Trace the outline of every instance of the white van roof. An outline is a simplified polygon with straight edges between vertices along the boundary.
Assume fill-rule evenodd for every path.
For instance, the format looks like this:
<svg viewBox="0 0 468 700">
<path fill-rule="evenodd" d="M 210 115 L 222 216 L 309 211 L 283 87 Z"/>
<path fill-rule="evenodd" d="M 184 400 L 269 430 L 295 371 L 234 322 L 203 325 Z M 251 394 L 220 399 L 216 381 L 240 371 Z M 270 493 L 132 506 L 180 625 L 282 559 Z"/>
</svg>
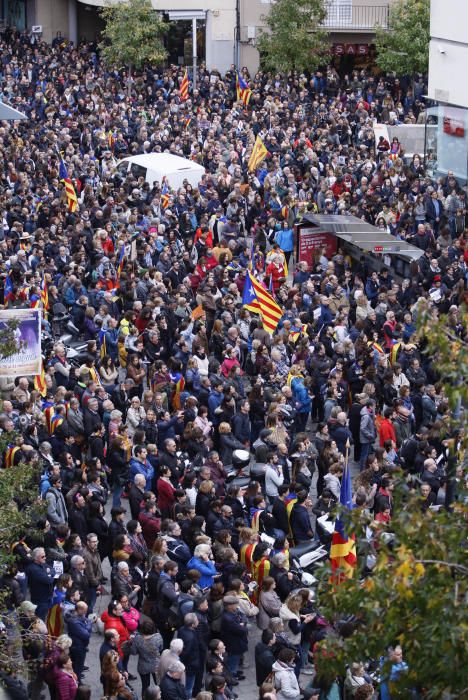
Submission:
<svg viewBox="0 0 468 700">
<path fill-rule="evenodd" d="M 149 153 L 126 157 L 120 162 L 131 162 L 153 171 L 158 171 L 167 175 L 173 172 L 177 172 L 185 170 L 194 171 L 199 171 L 202 175 L 205 171 L 204 167 L 192 161 L 182 157 L 167 153 Z"/>
</svg>

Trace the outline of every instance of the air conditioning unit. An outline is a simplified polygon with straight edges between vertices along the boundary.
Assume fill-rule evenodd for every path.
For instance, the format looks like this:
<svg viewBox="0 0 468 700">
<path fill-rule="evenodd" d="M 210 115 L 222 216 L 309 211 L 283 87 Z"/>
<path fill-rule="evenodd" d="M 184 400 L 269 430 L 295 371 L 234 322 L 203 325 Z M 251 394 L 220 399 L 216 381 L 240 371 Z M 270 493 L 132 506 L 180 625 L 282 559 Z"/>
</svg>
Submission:
<svg viewBox="0 0 468 700">
<path fill-rule="evenodd" d="M 250 40 L 254 40 L 256 37 L 256 26 L 250 26 L 247 26 L 247 38 Z"/>
</svg>

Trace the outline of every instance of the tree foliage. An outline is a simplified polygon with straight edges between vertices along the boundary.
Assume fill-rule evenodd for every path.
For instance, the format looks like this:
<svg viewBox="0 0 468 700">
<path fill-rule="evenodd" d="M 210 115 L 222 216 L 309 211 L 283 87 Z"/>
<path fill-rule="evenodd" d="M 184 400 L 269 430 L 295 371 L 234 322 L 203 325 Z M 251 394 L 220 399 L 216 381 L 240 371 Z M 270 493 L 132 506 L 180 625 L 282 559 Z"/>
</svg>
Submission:
<svg viewBox="0 0 468 700">
<path fill-rule="evenodd" d="M 271 7 L 270 13 L 264 19 L 266 30 L 261 32 L 258 45 L 263 65 L 269 70 L 286 72 L 290 70 L 313 70 L 328 60 L 328 34 L 321 27 L 327 13 L 324 0 L 277 0 Z"/>
<path fill-rule="evenodd" d="M 419 308 L 418 338 L 426 353 L 432 358 L 453 411 L 451 422 L 447 422 L 446 447 L 450 450 L 448 464 L 453 463 L 453 474 L 447 468 L 449 483 L 452 477 L 451 507 L 437 512 L 423 511 L 417 489 L 402 472 L 396 479 L 395 506 L 391 522 L 388 526 L 372 525 L 395 535 L 389 543 L 380 533 L 375 550 L 376 564 L 371 575 L 363 580 L 358 576 L 336 587 L 330 587 L 328 573 L 324 576 L 320 598 L 326 617 L 331 621 L 351 615 L 358 621 L 349 636 L 330 635 L 322 642 L 317 664 L 319 673 L 330 679 L 345 672 L 346 666 L 354 661 L 365 661 L 385 658 L 389 647 L 402 646 L 408 672 L 401 675 L 391 697 L 410 698 L 412 689 L 417 689 L 422 697 L 429 699 L 452 699 L 466 697 L 468 692 L 467 631 L 468 559 L 466 545 L 467 509 L 461 468 L 456 474 L 456 467 L 462 465 L 464 442 L 462 427 L 468 399 L 466 341 L 460 337 L 459 328 L 466 319 L 466 309 L 462 308 L 458 319 L 442 316 L 438 319 L 430 309 Z M 369 515 L 356 509 L 351 518 L 358 545 L 358 551 L 365 552 L 364 530 L 369 524 Z M 388 669 L 388 663 L 383 669 L 384 676 Z"/>
<path fill-rule="evenodd" d="M 24 344 L 23 339 L 18 342 L 15 336 L 15 332 L 19 325 L 19 321 L 15 319 L 12 319 L 5 322 L 0 330 L 0 359 L 4 359 L 10 357 L 20 351 Z"/>
<path fill-rule="evenodd" d="M 134 68 L 141 69 L 145 64 L 158 65 L 167 57 L 162 38 L 167 30 L 167 25 L 152 7 L 151 0 L 128 0 L 128 2 L 122 2 L 102 8 L 101 13 L 106 25 L 102 33 L 104 39 L 99 45 L 104 62 L 109 66 L 127 67 L 130 74 Z"/>
<path fill-rule="evenodd" d="M 376 27 L 376 32 L 377 64 L 382 70 L 411 75 L 418 73 L 427 73 L 428 68 L 430 33 L 430 0 L 399 0 L 390 6 L 388 30 L 382 27 Z"/>
</svg>

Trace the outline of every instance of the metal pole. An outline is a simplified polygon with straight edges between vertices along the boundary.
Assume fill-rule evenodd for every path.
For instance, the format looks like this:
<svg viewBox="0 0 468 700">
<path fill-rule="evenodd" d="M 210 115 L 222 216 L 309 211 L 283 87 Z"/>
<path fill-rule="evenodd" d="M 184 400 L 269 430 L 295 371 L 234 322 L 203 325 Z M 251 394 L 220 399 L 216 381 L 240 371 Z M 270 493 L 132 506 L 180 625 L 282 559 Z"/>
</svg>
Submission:
<svg viewBox="0 0 468 700">
<path fill-rule="evenodd" d="M 192 86 L 194 92 L 197 85 L 197 22 L 196 18 L 192 18 L 192 47 L 193 67 Z"/>
</svg>

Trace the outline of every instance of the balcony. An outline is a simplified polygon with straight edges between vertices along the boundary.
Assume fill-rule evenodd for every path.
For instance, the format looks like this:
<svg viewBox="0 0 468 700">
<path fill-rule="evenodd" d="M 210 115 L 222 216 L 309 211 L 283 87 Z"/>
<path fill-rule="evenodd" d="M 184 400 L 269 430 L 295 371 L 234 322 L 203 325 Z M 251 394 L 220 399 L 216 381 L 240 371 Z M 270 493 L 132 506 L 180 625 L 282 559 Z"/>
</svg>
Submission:
<svg viewBox="0 0 468 700">
<path fill-rule="evenodd" d="M 355 5 L 350 2 L 348 4 L 341 2 L 340 4 L 331 3 L 328 9 L 327 17 L 322 26 L 329 30 L 342 31 L 373 31 L 376 25 L 386 28 L 388 27 L 388 21 L 389 9 L 388 5 L 371 6 L 367 5 Z"/>
</svg>

